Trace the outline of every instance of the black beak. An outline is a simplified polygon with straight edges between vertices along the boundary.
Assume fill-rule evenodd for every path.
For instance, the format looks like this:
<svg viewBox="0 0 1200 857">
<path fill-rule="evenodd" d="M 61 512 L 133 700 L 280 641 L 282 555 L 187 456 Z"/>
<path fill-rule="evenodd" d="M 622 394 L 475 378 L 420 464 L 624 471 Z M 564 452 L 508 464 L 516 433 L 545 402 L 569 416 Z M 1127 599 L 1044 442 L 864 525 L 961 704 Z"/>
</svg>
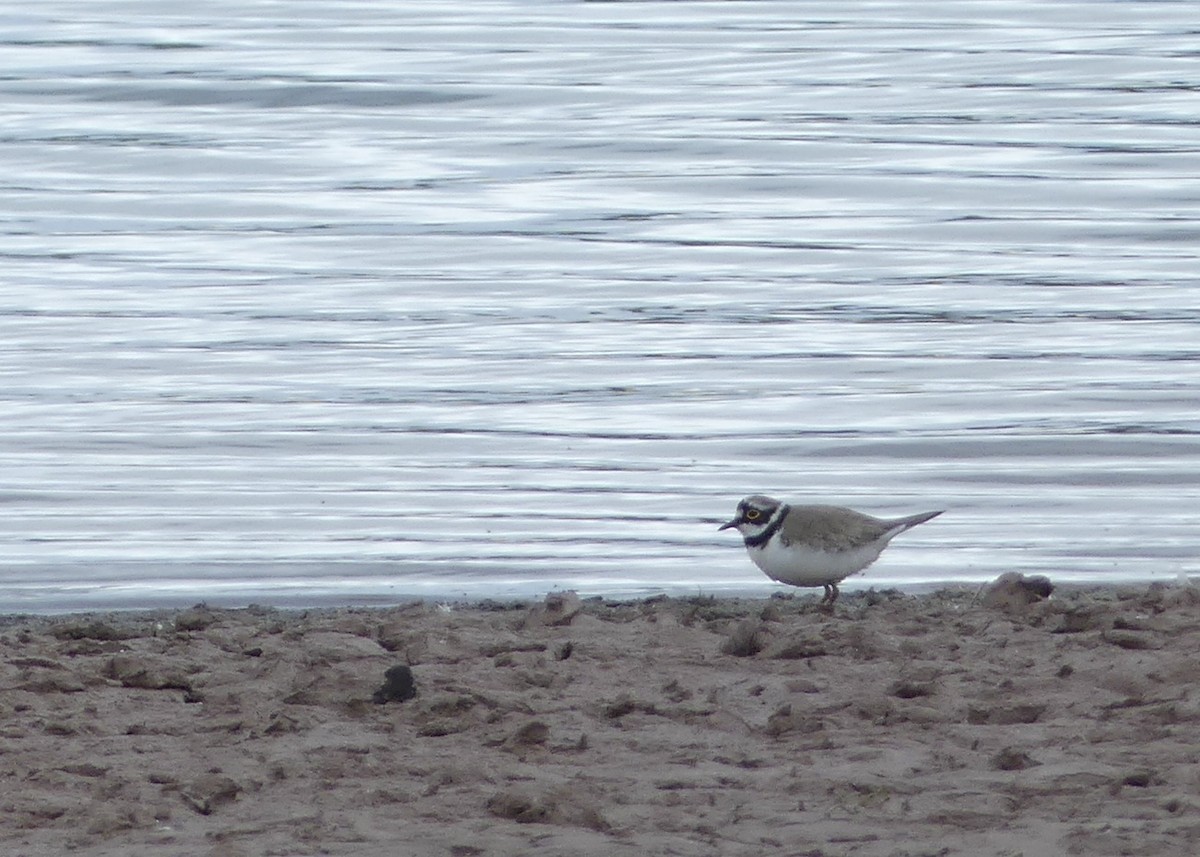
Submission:
<svg viewBox="0 0 1200 857">
<path fill-rule="evenodd" d="M 740 523 L 740 518 L 735 518 L 721 525 L 718 529 L 722 530 L 735 527 Z"/>
</svg>

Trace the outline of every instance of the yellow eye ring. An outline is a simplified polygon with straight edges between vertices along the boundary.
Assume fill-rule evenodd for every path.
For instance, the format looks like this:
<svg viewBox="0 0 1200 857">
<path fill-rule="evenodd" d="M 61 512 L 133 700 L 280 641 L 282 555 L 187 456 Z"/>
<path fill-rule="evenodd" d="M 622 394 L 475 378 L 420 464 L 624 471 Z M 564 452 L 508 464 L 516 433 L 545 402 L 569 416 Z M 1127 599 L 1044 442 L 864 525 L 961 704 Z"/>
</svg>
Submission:
<svg viewBox="0 0 1200 857">
<path fill-rule="evenodd" d="M 744 516 L 747 520 L 752 521 L 757 520 L 760 516 L 761 513 L 756 509 L 751 509 L 746 511 Z"/>
</svg>

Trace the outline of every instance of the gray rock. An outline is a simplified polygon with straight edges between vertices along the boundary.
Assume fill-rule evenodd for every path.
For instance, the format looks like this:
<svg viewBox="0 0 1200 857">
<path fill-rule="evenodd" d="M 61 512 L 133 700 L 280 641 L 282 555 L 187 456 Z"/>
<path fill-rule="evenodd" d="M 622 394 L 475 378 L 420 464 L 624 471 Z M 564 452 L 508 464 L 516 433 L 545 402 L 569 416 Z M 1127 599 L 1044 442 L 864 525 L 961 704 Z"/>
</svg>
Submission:
<svg viewBox="0 0 1200 857">
<path fill-rule="evenodd" d="M 1042 601 L 1049 597 L 1053 591 L 1053 585 L 1047 577 L 1040 575 L 1026 576 L 1017 572 L 1009 572 L 1002 575 L 986 587 L 980 601 L 985 607 L 1007 611 L 1020 611 L 1032 604 Z"/>
</svg>

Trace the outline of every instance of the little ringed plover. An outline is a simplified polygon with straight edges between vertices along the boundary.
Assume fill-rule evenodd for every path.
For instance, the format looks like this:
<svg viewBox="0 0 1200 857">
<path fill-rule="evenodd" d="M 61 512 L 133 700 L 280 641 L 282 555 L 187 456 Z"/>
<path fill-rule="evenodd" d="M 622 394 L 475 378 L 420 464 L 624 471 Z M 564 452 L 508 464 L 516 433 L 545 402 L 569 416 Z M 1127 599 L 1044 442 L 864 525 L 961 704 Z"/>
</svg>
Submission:
<svg viewBox="0 0 1200 857">
<path fill-rule="evenodd" d="M 894 536 L 942 514 L 943 510 L 922 513 L 894 519 L 880 519 L 843 507 L 823 505 L 789 505 L 767 496 L 753 495 L 739 501 L 736 516 L 718 529 L 736 528 L 742 536 L 751 559 L 768 577 L 785 584 L 803 587 L 823 586 L 825 591 L 821 603 L 833 604 L 839 593 L 837 584 L 847 577 L 864 569 L 876 560 Z"/>
</svg>

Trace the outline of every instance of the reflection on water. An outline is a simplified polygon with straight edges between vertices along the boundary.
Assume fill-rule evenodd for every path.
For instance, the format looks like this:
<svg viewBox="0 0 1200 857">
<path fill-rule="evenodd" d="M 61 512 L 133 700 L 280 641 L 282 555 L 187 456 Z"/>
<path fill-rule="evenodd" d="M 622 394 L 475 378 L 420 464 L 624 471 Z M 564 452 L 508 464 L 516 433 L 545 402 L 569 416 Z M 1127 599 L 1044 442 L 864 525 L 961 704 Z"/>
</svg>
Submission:
<svg viewBox="0 0 1200 857">
<path fill-rule="evenodd" d="M 854 586 L 983 580 L 1014 568 L 1067 579 L 1170 578 L 1196 570 L 1200 456 L 1195 388 L 1200 150 L 1195 144 L 1194 27 L 1186 4 L 1008 3 L 941 8 L 906 1 L 836 9 L 808 4 L 494 4 L 483 17 L 474 6 L 275 6 L 90 5 L 88 16 L 53 1 L 23 10 L 6 30 L 3 241 L 0 292 L 0 610 L 264 600 L 274 603 L 529 594 L 560 586 L 609 593 L 771 591 L 720 523 L 745 493 L 848 504 L 884 516 L 943 506 L 948 514 L 899 543 Z"/>
</svg>

